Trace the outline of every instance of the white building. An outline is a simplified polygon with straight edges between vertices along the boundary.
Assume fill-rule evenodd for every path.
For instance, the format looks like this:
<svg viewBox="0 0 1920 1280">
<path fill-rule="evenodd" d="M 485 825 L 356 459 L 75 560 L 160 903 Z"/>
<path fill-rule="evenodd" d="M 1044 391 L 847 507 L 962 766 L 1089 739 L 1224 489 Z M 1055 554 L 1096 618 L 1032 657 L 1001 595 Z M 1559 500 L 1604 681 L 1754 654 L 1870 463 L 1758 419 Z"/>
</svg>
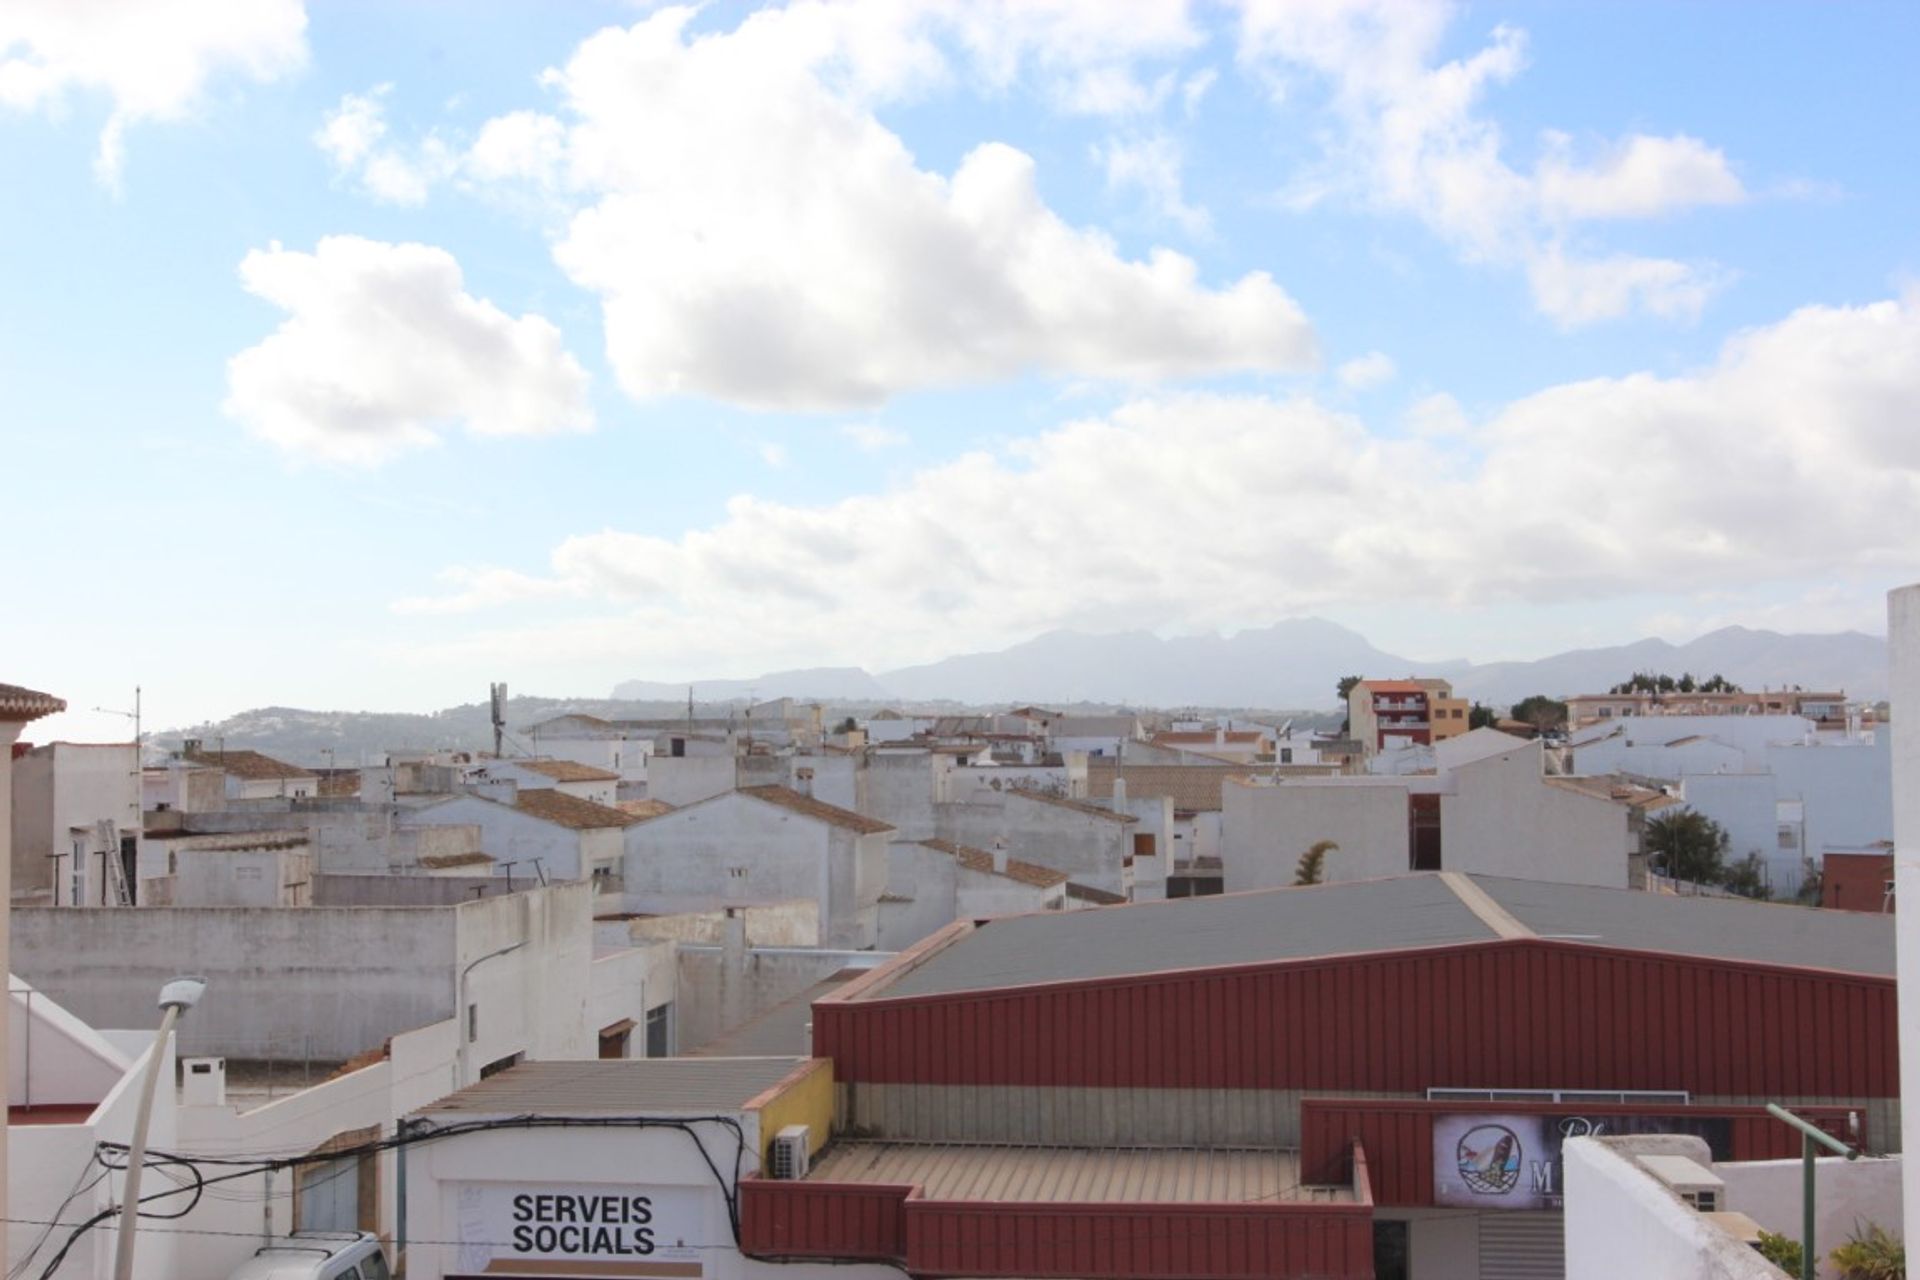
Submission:
<svg viewBox="0 0 1920 1280">
<path fill-rule="evenodd" d="M 669 914 L 713 906 L 809 898 L 818 902 L 824 946 L 860 948 L 873 947 L 877 938 L 879 901 L 887 881 L 887 847 L 892 825 L 779 786 L 760 786 L 732 790 L 635 825 L 626 831 L 622 878 L 627 910 Z"/>
<path fill-rule="evenodd" d="M 1610 1280 L 1622 1276 L 1657 1276 L 1665 1280 L 1777 1280 L 1781 1273 L 1752 1247 L 1761 1230 L 1799 1241 L 1802 1229 L 1803 1168 L 1801 1160 L 1714 1161 L 1705 1140 L 1687 1136 L 1573 1137 L 1562 1148 L 1565 1194 L 1564 1229 L 1567 1280 Z M 1902 1160 L 1898 1157 L 1851 1161 L 1829 1155 L 1816 1161 L 1815 1246 L 1823 1279 L 1839 1274 L 1825 1256 L 1869 1222 L 1898 1237 L 1903 1233 L 1900 1195 Z"/>
<path fill-rule="evenodd" d="M 426 1133 L 460 1126 L 458 1135 L 420 1142 L 408 1149 L 408 1241 L 406 1274 L 416 1280 L 479 1274 L 700 1276 L 708 1280 L 897 1280 L 898 1270 L 884 1266 L 757 1262 L 744 1253 L 736 1213 L 740 1183 L 769 1169 L 774 1143 L 783 1130 L 797 1135 L 803 1158 L 824 1145 L 833 1115 L 831 1064 L 802 1058 L 704 1058 L 645 1062 L 521 1066 L 420 1109 L 415 1121 Z"/>
<path fill-rule="evenodd" d="M 255 800 L 279 798 L 297 799 L 319 796 L 319 777 L 311 770 L 281 761 L 253 750 L 204 750 L 200 739 L 186 739 L 182 747 L 182 759 L 188 763 L 208 766 L 218 769 L 224 774 L 226 795 L 229 800 Z"/>
<path fill-rule="evenodd" d="M 503 786 L 512 788 L 506 799 L 513 793 L 547 789 L 605 806 L 616 803 L 621 775 L 614 771 L 565 759 L 543 758 L 486 759 L 461 768 L 461 784 L 481 794 L 495 794 Z"/>
<path fill-rule="evenodd" d="M 107 905 L 124 901 L 119 887 L 133 885 L 141 830 L 141 776 L 135 744 L 82 744 L 57 742 L 34 748 L 13 760 L 12 895 L 23 902 Z"/>
<path fill-rule="evenodd" d="M 1087 801 L 1015 789 L 997 792 L 977 790 L 963 801 L 935 805 L 936 837 L 961 845 L 984 849 L 1004 848 L 1013 856 L 1066 874 L 1071 882 L 1129 897 L 1134 889 L 1132 861 L 1135 857 L 1158 858 L 1154 834 L 1139 831 L 1140 823 L 1134 815 Z"/>
<path fill-rule="evenodd" d="M 649 731 L 627 728 L 599 717 L 578 713 L 573 713 L 550 719 L 532 727 L 528 733 L 537 755 L 570 761 L 616 774 L 620 782 L 644 786 L 648 778 L 648 762 L 654 751 L 654 735 Z"/>
<path fill-rule="evenodd" d="M 96 1158 L 99 1143 L 129 1143 L 135 1122 L 140 1082 L 155 1041 L 152 1009 L 144 1032 L 102 1033 L 18 977 L 9 977 L 7 1022 L 13 1051 L 8 1058 L 8 1213 L 36 1224 L 84 1221 L 114 1206 L 118 1180 L 105 1178 Z M 65 1241 L 70 1227 L 52 1228 L 17 1226 L 7 1236 L 5 1256 L 9 1274 L 39 1275 Z M 94 1280 L 111 1276 L 117 1235 L 105 1225 L 81 1238 L 54 1275 L 55 1280 Z M 133 1274 L 143 1280 L 161 1280 L 186 1274 L 175 1249 L 183 1237 L 157 1232 L 143 1232 Z M 151 1148 L 174 1150 L 178 1134 L 174 1090 L 157 1091 L 149 1127 Z M 174 1054 L 170 1044 L 160 1069 L 171 1080 Z"/>
<path fill-rule="evenodd" d="M 10 759 L 12 747 L 27 723 L 66 710 L 65 701 L 18 685 L 0 684 L 0 755 Z M 10 903 L 12 860 L 12 769 L 0 769 L 0 852 L 0 903 Z M 7 1223 L 9 1213 L 5 1190 L 8 1171 L 7 1144 L 0 1139 L 0 1245 L 5 1245 L 9 1238 Z M 0 911 L 0 962 L 8 961 L 10 942 L 9 912 Z M 11 1055 L 6 1023 L 0 1021 L 0 1054 Z M 9 1097 L 0 1097 L 0 1104 L 10 1101 Z"/>
<path fill-rule="evenodd" d="M 618 875 L 624 848 L 624 832 L 641 820 L 618 809 L 568 795 L 551 788 L 515 792 L 510 804 L 476 795 L 453 796 L 413 810 L 406 820 L 413 826 L 478 826 L 483 850 L 492 857 L 496 873 L 530 882 L 592 879 L 603 883 Z"/>
<path fill-rule="evenodd" d="M 1222 859 L 1227 891 L 1291 885 L 1301 857 L 1313 844 L 1327 839 L 1339 846 L 1326 855 L 1322 875 L 1326 882 L 1369 879 L 1416 870 L 1443 870 L 1626 888 L 1639 844 L 1636 806 L 1592 791 L 1575 780 L 1545 777 L 1542 745 L 1483 728 L 1435 745 L 1439 772 L 1430 775 L 1259 779 L 1225 784 L 1222 824 Z"/>
<path fill-rule="evenodd" d="M 890 844 L 888 885 L 879 905 L 878 949 L 885 951 L 901 951 L 958 919 L 976 919 L 1066 908 L 1067 874 L 1009 856 L 1005 848 L 988 851 L 936 840 Z"/>
</svg>

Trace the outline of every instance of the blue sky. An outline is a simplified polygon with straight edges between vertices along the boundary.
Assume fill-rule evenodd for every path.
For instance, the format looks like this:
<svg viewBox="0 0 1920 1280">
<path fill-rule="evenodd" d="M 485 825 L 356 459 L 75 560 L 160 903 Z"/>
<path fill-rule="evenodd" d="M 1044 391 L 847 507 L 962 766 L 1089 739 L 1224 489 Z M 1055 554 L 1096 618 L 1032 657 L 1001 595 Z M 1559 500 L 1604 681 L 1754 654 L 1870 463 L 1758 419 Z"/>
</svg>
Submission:
<svg viewBox="0 0 1920 1280">
<path fill-rule="evenodd" d="M 1463 4 L 1338 0 L 805 3 L 789 7 L 168 1 L 79 7 L 37 0 L 0 14 L 0 386 L 13 532 L 0 677 L 112 707 L 143 683 L 153 725 L 267 704 L 422 710 L 477 698 L 491 678 L 531 693 L 601 695 L 618 679 L 734 676 L 794 665 L 902 665 L 1065 628 L 1224 631 L 1317 613 L 1412 657 L 1510 658 L 1744 622 L 1790 630 L 1880 629 L 1883 591 L 1914 576 L 1920 321 L 1914 6 Z M 105 735 L 115 721 L 69 715 L 58 731 Z"/>
</svg>

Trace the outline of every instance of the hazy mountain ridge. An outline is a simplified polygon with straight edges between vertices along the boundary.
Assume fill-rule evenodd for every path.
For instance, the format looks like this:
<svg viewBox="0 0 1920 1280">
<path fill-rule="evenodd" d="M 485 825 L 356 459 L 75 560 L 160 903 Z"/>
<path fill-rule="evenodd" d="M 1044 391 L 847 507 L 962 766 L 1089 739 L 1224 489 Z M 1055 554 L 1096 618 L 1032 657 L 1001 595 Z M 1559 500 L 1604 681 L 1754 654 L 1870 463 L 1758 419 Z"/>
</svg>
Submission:
<svg viewBox="0 0 1920 1280">
<path fill-rule="evenodd" d="M 829 721 L 887 706 L 957 711 L 1033 703 L 1065 710 L 1084 708 L 1332 709 L 1341 676 L 1437 675 L 1450 679 L 1460 694 L 1502 709 L 1534 693 L 1600 692 L 1638 671 L 1724 675 L 1749 690 L 1797 684 L 1808 689 L 1840 689 L 1856 699 L 1878 700 L 1887 694 L 1886 641 L 1856 632 L 1800 636 L 1730 626 L 1679 646 L 1657 639 L 1564 653 L 1529 662 L 1421 662 L 1384 652 L 1350 629 L 1320 619 L 1298 619 L 1225 637 L 1160 638 L 1146 632 L 1094 635 L 1060 630 L 997 652 L 967 654 L 874 675 L 860 668 L 828 667 L 770 673 L 758 678 L 691 682 L 699 716 L 725 714 L 727 704 L 784 696 L 826 703 Z M 375 763 L 388 750 L 407 748 L 491 749 L 487 704 L 478 702 L 427 714 L 324 711 L 269 706 L 220 721 L 154 735 L 164 745 L 195 735 L 212 747 L 250 748 L 311 765 Z M 508 706 L 510 749 L 533 749 L 530 726 L 570 710 L 611 718 L 672 718 L 686 714 L 687 683 L 624 681 L 610 699 L 517 697 Z"/>
<path fill-rule="evenodd" d="M 967 654 L 871 676 L 859 668 L 826 669 L 834 684 L 810 680 L 811 672 L 774 673 L 755 680 L 693 682 L 700 696 L 737 696 L 751 686 L 759 697 L 843 697 L 839 690 L 859 688 L 863 697 L 910 702 L 940 699 L 979 705 L 1081 701 L 1143 707 L 1333 707 L 1337 682 L 1344 675 L 1391 676 L 1418 674 L 1448 678 L 1462 695 L 1502 707 L 1538 692 L 1553 696 L 1602 691 L 1638 671 L 1722 675 L 1750 690 L 1796 684 L 1808 689 L 1840 689 L 1855 698 L 1877 700 L 1887 693 L 1886 640 L 1856 632 L 1793 635 L 1730 626 L 1679 645 L 1657 639 L 1563 653 L 1532 661 L 1477 663 L 1465 660 L 1421 661 L 1381 651 L 1357 632 L 1322 619 L 1296 619 L 1226 637 L 1210 636 L 1164 639 L 1145 631 L 1100 635 L 1055 631 L 999 651 Z M 642 687 L 631 681 L 615 692 Z"/>
</svg>

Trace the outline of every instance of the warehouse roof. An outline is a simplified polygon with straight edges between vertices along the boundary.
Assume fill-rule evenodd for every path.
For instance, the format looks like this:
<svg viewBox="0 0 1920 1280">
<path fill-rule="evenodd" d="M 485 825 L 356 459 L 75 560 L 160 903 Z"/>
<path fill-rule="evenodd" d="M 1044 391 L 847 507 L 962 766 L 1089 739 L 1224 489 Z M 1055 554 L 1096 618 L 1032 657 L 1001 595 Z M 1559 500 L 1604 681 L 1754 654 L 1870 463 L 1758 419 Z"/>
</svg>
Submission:
<svg viewBox="0 0 1920 1280">
<path fill-rule="evenodd" d="M 799 1057 L 712 1057 L 534 1062 L 523 1062 L 420 1109 L 423 1114 L 460 1113 L 553 1116 L 678 1113 L 703 1114 L 742 1107 L 783 1080 L 806 1059 Z"/>
<path fill-rule="evenodd" d="M 1775 965 L 1824 969 L 1891 977 L 1895 970 L 1895 936 L 1893 916 L 1835 911 L 1737 898 L 1678 896 L 1475 875 L 1472 880 L 1536 935 L 1611 947 Z"/>
<path fill-rule="evenodd" d="M 870 998 L 916 997 L 1058 982 L 1114 979 L 1178 970 L 1272 963 L 1319 957 L 1531 938 L 1667 954 L 1892 977 L 1895 968 L 1893 918 L 1728 898 L 1678 897 L 1637 891 L 1446 873 L 1415 873 L 1390 878 L 998 919 L 982 924 L 860 995 Z"/>
<path fill-rule="evenodd" d="M 1435 875 L 1413 875 L 1381 880 L 1163 901 L 1144 904 L 1009 917 L 990 921 L 930 956 L 890 984 L 871 989 L 875 998 L 918 996 L 1047 982 L 1122 977 L 1171 970 L 1252 964 L 1400 947 L 1489 941 L 1498 936 Z"/>
</svg>

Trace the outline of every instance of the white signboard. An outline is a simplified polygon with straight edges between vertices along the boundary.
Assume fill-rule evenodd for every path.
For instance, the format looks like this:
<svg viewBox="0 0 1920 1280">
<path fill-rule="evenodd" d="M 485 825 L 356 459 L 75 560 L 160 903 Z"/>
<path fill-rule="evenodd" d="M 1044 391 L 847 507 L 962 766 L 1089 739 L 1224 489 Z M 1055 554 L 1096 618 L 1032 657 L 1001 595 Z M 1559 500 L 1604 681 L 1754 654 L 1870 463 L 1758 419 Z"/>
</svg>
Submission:
<svg viewBox="0 0 1920 1280">
<path fill-rule="evenodd" d="M 600 1264 L 635 1264 L 615 1270 L 595 1267 L 596 1274 L 664 1274 L 648 1264 L 699 1262 L 707 1239 L 707 1193 L 692 1187 L 637 1184 L 568 1184 L 496 1182 L 465 1182 L 447 1185 L 449 1219 L 458 1233 L 458 1269 L 463 1272 L 486 1272 L 498 1260 L 501 1272 L 513 1272 L 515 1262 L 589 1261 Z M 672 1274 L 689 1274 L 678 1266 Z"/>
</svg>

